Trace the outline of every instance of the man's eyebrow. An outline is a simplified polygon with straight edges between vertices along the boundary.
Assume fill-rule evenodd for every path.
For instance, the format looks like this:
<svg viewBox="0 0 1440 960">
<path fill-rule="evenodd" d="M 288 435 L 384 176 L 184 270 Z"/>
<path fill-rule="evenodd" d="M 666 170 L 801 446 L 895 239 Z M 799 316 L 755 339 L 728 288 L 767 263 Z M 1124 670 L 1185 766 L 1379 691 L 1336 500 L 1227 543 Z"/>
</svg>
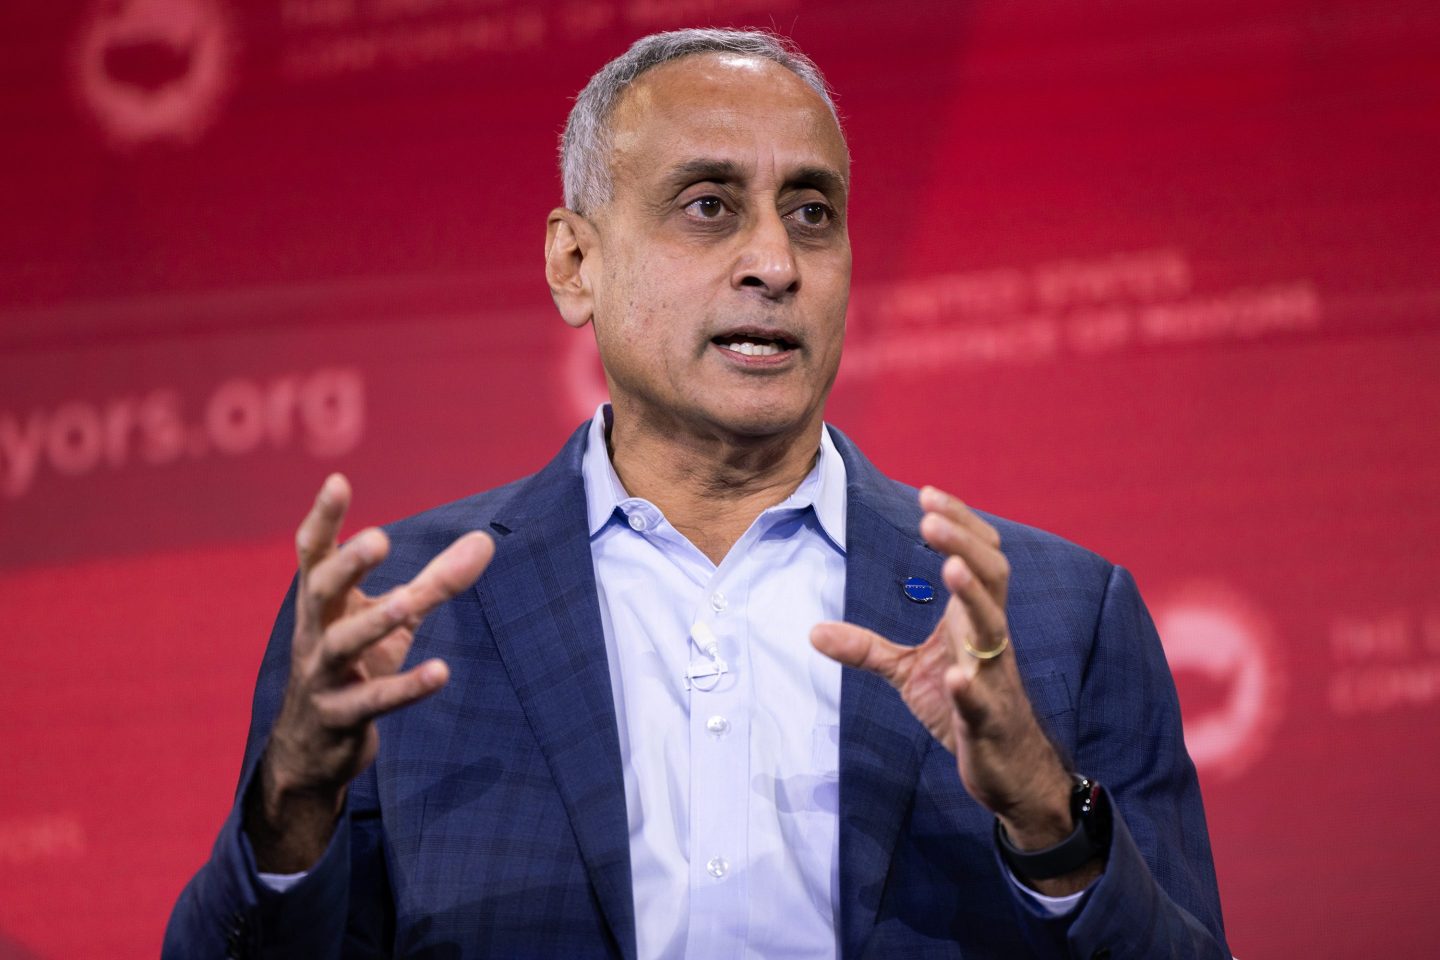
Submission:
<svg viewBox="0 0 1440 960">
<path fill-rule="evenodd" d="M 704 182 L 731 183 L 744 181 L 748 175 L 747 168 L 734 161 L 715 158 L 695 158 L 681 163 L 670 170 L 665 177 L 665 184 L 677 192 L 694 183 Z M 846 181 L 843 175 L 829 167 L 809 165 L 798 168 L 786 176 L 784 185 L 785 189 L 813 188 L 831 197 L 844 197 L 846 193 Z"/>
<path fill-rule="evenodd" d="M 786 177 L 785 186 L 789 188 L 813 188 L 832 198 L 844 198 L 847 190 L 846 179 L 836 170 L 822 166 L 806 166 L 798 169 Z"/>
<path fill-rule="evenodd" d="M 666 184 L 678 191 L 693 183 L 711 181 L 719 183 L 731 183 L 745 179 L 745 170 L 741 165 L 733 161 L 711 158 L 696 158 L 683 162 L 670 170 L 665 177 Z"/>
</svg>

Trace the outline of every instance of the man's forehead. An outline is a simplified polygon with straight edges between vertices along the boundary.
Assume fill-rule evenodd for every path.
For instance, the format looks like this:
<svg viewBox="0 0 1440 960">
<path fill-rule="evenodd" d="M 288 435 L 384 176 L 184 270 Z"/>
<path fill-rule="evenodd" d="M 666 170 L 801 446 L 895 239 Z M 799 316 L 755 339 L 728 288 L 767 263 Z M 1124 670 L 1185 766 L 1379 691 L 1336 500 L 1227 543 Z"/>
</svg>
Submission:
<svg viewBox="0 0 1440 960">
<path fill-rule="evenodd" d="M 788 144 L 809 155 L 786 158 L 812 167 L 819 163 L 834 167 L 842 179 L 848 176 L 848 154 L 837 122 L 824 100 L 804 80 L 780 64 L 760 57 L 711 52 L 683 57 L 649 70 L 626 88 L 611 116 L 612 164 L 630 166 L 627 160 L 645 163 L 646 173 L 655 173 L 655 162 L 685 163 L 694 159 L 696 142 L 703 144 L 702 155 L 719 155 L 726 144 L 744 143 L 747 136 L 773 137 L 775 145 Z M 738 166 L 745 166 L 744 158 L 735 158 Z"/>
</svg>

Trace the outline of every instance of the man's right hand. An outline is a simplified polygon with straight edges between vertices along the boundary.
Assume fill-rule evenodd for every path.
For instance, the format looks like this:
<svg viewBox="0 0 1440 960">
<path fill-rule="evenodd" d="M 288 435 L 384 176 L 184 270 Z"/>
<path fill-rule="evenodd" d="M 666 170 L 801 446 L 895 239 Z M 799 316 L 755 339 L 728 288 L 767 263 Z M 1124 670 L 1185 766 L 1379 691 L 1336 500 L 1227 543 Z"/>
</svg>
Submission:
<svg viewBox="0 0 1440 960">
<path fill-rule="evenodd" d="M 418 624 L 432 609 L 472 585 L 494 556 L 494 542 L 479 531 L 461 536 L 409 582 L 373 598 L 359 591 L 358 583 L 388 555 L 389 539 L 379 528 L 367 528 L 339 547 L 336 539 L 350 501 L 350 486 L 342 475 L 329 476 L 296 534 L 299 567 L 290 675 L 283 703 L 245 805 L 244 827 L 262 873 L 294 873 L 311 869 L 329 843 L 349 783 L 372 762 L 379 746 L 375 718 L 428 696 L 446 683 L 450 674 L 444 661 L 433 658 L 400 673 Z"/>
</svg>

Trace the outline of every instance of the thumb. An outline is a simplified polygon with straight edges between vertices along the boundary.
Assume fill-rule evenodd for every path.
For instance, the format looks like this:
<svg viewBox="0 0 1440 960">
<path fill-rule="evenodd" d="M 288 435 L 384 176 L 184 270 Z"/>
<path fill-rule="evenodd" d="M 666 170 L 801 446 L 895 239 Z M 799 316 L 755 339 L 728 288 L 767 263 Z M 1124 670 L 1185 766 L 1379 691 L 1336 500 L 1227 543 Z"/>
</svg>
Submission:
<svg viewBox="0 0 1440 960">
<path fill-rule="evenodd" d="M 842 664 L 871 672 L 893 682 L 902 653 L 907 649 L 893 643 L 871 630 L 843 622 L 823 622 L 813 627 L 810 634 L 811 643 L 820 652 Z"/>
</svg>

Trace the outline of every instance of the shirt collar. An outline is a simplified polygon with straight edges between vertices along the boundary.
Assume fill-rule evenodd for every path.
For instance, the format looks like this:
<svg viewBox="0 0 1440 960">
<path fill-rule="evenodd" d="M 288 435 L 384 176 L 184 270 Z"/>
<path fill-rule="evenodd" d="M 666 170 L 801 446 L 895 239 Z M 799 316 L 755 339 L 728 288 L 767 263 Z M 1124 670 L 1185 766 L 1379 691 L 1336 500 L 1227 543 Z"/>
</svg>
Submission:
<svg viewBox="0 0 1440 960">
<path fill-rule="evenodd" d="M 841 552 L 845 551 L 845 536 L 847 509 L 846 490 L 847 479 L 844 463 L 827 429 L 823 429 L 816 464 L 790 497 L 771 510 L 782 510 L 812 508 L 823 531 Z M 611 412 L 608 404 L 601 403 L 592 419 L 582 460 L 582 476 L 586 493 L 589 534 L 592 538 L 605 526 L 623 501 L 630 499 L 613 467 L 608 454 L 606 439 Z"/>
<path fill-rule="evenodd" d="M 610 519 L 619 505 L 627 496 L 609 458 L 606 439 L 608 424 L 611 414 L 609 404 L 603 403 L 598 406 L 592 419 L 582 460 L 582 476 L 586 493 L 589 534 L 592 539 Z"/>
</svg>

